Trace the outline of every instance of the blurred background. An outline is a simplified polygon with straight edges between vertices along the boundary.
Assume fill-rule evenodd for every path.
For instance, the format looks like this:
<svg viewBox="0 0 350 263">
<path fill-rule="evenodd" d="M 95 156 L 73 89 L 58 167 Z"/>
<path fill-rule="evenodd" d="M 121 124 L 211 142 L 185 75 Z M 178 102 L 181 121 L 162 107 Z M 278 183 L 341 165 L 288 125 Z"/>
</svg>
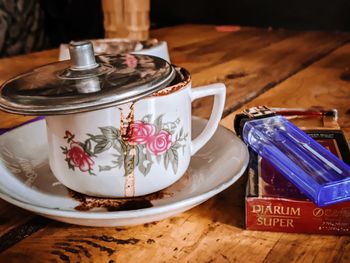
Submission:
<svg viewBox="0 0 350 263">
<path fill-rule="evenodd" d="M 173 1 L 159 0 L 147 0 L 150 7 L 150 20 L 149 27 L 152 29 L 181 24 L 198 24 L 235 25 L 261 27 L 283 28 L 297 30 L 317 30 L 350 31 L 350 0 L 286 0 L 282 1 L 274 0 L 180 0 Z M 10 56 L 56 47 L 71 40 L 104 38 L 105 34 L 103 5 L 102 1 L 109 4 L 111 0 L 0 0 L 0 57 Z M 132 0 L 141 2 L 145 0 Z"/>
</svg>

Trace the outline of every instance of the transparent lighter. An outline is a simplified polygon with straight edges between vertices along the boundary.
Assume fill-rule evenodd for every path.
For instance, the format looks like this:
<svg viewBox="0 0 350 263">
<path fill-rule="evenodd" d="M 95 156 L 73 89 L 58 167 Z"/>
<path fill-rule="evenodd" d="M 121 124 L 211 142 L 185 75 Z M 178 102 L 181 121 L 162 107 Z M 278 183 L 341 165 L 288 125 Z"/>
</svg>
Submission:
<svg viewBox="0 0 350 263">
<path fill-rule="evenodd" d="M 264 106 L 260 106 L 245 110 L 244 114 L 239 114 L 235 120 L 235 129 L 249 146 L 262 157 L 267 160 L 283 175 L 310 199 L 319 206 L 324 206 L 348 200 L 350 200 L 350 166 L 346 164 L 325 148 L 282 116 L 279 116 Z"/>
</svg>

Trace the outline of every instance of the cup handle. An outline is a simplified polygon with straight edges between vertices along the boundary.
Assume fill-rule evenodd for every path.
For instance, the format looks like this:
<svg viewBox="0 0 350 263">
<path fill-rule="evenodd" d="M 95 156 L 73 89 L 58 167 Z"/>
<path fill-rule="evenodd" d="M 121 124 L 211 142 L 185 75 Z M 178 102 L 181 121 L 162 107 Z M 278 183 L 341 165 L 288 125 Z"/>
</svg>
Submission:
<svg viewBox="0 0 350 263">
<path fill-rule="evenodd" d="M 212 111 L 208 122 L 206 126 L 202 132 L 195 138 L 191 142 L 191 147 L 190 145 L 191 152 L 191 156 L 195 154 L 198 150 L 204 146 L 214 134 L 218 126 L 221 119 L 225 103 L 226 89 L 225 85 L 222 83 L 217 83 L 195 88 L 191 90 L 191 102 L 199 98 L 210 96 L 214 96 L 214 102 Z"/>
</svg>

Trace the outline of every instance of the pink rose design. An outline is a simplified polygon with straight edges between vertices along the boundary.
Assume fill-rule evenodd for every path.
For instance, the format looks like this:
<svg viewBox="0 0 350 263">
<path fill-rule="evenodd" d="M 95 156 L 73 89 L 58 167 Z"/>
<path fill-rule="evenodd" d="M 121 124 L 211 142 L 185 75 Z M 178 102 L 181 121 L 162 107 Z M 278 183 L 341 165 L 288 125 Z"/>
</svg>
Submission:
<svg viewBox="0 0 350 263">
<path fill-rule="evenodd" d="M 164 153 L 170 148 L 171 144 L 171 134 L 168 132 L 164 130 L 161 130 L 160 132 L 152 137 L 152 140 L 148 141 L 146 147 L 147 145 L 147 149 L 155 155 L 160 155 Z"/>
<path fill-rule="evenodd" d="M 135 56 L 134 56 L 130 54 L 126 54 L 125 57 L 125 64 L 130 68 L 134 68 L 132 69 L 136 68 L 136 67 L 138 63 L 138 62 Z"/>
<path fill-rule="evenodd" d="M 73 166 L 77 167 L 83 172 L 89 171 L 92 167 L 94 163 L 93 161 L 85 151 L 81 145 L 75 142 L 70 143 L 70 148 L 67 153 L 67 157 L 69 161 Z"/>
<path fill-rule="evenodd" d="M 153 139 L 152 138 L 155 133 L 155 127 L 151 124 L 147 124 L 140 121 L 136 121 L 130 125 L 129 128 L 128 135 L 127 133 L 128 142 L 132 144 L 145 144 L 149 141 Z"/>
</svg>

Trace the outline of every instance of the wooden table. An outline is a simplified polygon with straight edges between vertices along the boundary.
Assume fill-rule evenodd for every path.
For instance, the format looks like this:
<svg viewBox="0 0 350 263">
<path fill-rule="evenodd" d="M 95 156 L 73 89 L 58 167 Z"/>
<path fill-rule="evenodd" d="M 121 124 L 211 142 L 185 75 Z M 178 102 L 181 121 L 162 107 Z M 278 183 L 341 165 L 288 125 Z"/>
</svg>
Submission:
<svg viewBox="0 0 350 263">
<path fill-rule="evenodd" d="M 159 222 L 126 228 L 93 228 L 76 226 L 52 221 L 27 212 L 0 200 L 0 262 L 213 262 L 350 262 L 350 237 L 260 232 L 244 230 L 244 178 L 227 190 L 197 207 L 179 215 Z M 227 87 L 227 99 L 222 121 L 222 125 L 232 129 L 232 121 L 236 112 L 248 106 L 263 105 L 282 107 L 302 107 L 321 106 L 339 109 L 339 123 L 350 139 L 350 33 L 310 32 L 231 27 L 218 29 L 213 26 L 200 26 L 186 25 L 152 31 L 152 37 L 168 41 L 172 62 L 188 69 L 192 74 L 194 86 L 216 82 L 224 82 Z M 55 61 L 58 55 L 58 50 L 51 50 L 0 60 L 0 82 L 32 67 Z M 0 112 L 0 127 L 10 127 L 29 119 L 19 116 L 11 115 Z M 194 114 L 207 118 L 211 107 L 211 101 L 205 99 L 194 102 Z M 138 242 L 127 242 L 132 239 Z"/>
</svg>

